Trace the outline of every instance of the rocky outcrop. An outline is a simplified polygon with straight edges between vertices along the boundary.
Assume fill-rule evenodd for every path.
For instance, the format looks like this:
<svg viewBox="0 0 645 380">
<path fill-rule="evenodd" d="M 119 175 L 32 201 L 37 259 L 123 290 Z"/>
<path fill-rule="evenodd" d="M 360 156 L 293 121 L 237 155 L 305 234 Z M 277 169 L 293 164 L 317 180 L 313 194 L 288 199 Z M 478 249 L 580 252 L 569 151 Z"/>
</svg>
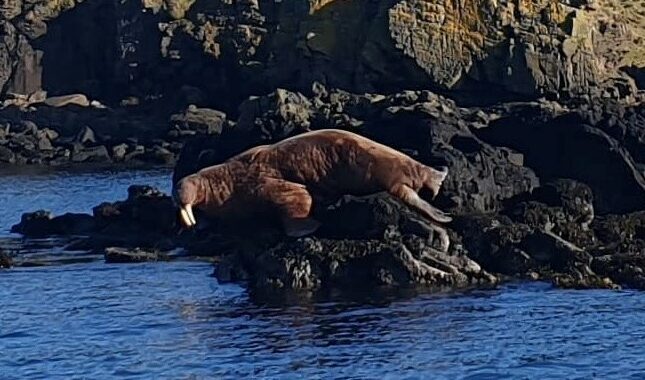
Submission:
<svg viewBox="0 0 645 380">
<path fill-rule="evenodd" d="M 572 98 L 633 99 L 642 73 L 644 50 L 643 6 L 640 2 L 528 0 L 517 1 L 381 0 L 366 3 L 355 0 L 311 1 L 168 1 L 114 2 L 106 0 L 78 1 L 5 1 L 0 19 L 3 37 L 0 46 L 0 88 L 3 93 L 31 94 L 43 88 L 55 96 L 78 92 L 112 105 L 125 101 L 145 102 L 162 97 L 181 109 L 191 103 L 230 111 L 250 95 L 263 94 L 277 87 L 306 91 L 314 81 L 355 92 L 385 92 L 424 88 L 444 91 L 471 103 L 480 104 L 497 99 L 550 97 L 564 99 Z"/>
<path fill-rule="evenodd" d="M 407 91 L 387 96 L 372 94 L 358 95 L 338 90 L 328 90 L 320 84 L 314 84 L 311 97 L 279 90 L 266 96 L 252 99 L 243 105 L 237 123 L 220 135 L 193 139 L 184 146 L 173 177 L 173 182 L 206 166 L 217 164 L 249 147 L 273 142 L 309 130 L 324 128 L 339 128 L 353 131 L 405 152 L 422 162 L 436 166 L 447 165 L 450 170 L 438 202 L 442 207 L 458 213 L 496 211 L 502 209 L 506 200 L 530 191 L 539 185 L 538 177 L 546 181 L 571 178 L 590 186 L 594 196 L 594 207 L 598 213 L 623 213 L 645 208 L 645 175 L 641 152 L 645 151 L 643 106 L 606 105 L 603 109 L 576 108 L 570 109 L 550 101 L 509 103 L 488 107 L 459 107 L 451 100 L 428 91 Z M 606 173 L 612 173 L 613 181 L 606 181 Z M 611 114 L 629 116 L 623 121 Z"/>
<path fill-rule="evenodd" d="M 250 281 L 253 287 L 260 288 L 266 287 L 296 289 L 315 289 L 326 286 L 376 287 L 381 286 L 402 286 L 461 287 L 496 283 L 496 278 L 482 269 L 479 265 L 461 252 L 455 251 L 444 253 L 435 248 L 439 243 L 434 229 L 425 221 L 398 201 L 388 196 L 379 195 L 363 198 L 349 197 L 327 211 L 320 217 L 324 228 L 313 237 L 282 241 L 266 249 L 238 251 L 224 256 L 215 272 L 219 281 Z"/>
<path fill-rule="evenodd" d="M 108 247 L 147 248 L 171 249 L 176 246 L 173 236 L 177 232 L 175 226 L 175 214 L 170 197 L 151 187 L 134 185 L 128 189 L 128 196 L 126 200 L 111 203 L 105 202 L 94 207 L 92 215 L 86 214 L 67 214 L 56 216 L 45 210 L 41 210 L 23 215 L 20 222 L 11 228 L 12 232 L 32 237 L 57 236 L 84 236 L 90 239 L 74 240 L 74 247 L 80 249 L 102 250 Z"/>
<path fill-rule="evenodd" d="M 127 200 L 95 207 L 93 215 L 70 214 L 54 217 L 44 212 L 24 215 L 21 222 L 12 229 L 28 237 L 67 236 L 69 240 L 67 249 L 103 252 L 107 262 L 134 262 L 166 260 L 172 256 L 171 251 L 182 247 L 188 255 L 219 257 L 214 275 L 222 282 L 244 282 L 257 289 L 301 289 L 314 290 L 327 287 L 426 286 L 434 288 L 482 286 L 513 278 L 548 280 L 561 287 L 586 288 L 614 288 L 626 286 L 642 289 L 645 241 L 643 212 L 621 215 L 595 216 L 590 188 L 574 181 L 560 180 L 537 187 L 532 193 L 512 199 L 503 213 L 469 214 L 458 216 L 448 226 L 452 243 L 448 253 L 436 249 L 439 243 L 435 229 L 419 214 L 385 193 L 364 197 L 345 197 L 316 216 L 324 225 L 312 236 L 297 239 L 287 238 L 275 229 L 259 229 L 248 224 L 245 228 L 223 229 L 201 217 L 199 229 L 184 232 L 177 228 L 175 209 L 169 197 L 150 187 L 131 187 Z"/>
<path fill-rule="evenodd" d="M 8 254 L 3 251 L 0 250 L 0 269 L 5 269 L 10 268 L 13 266 L 13 262 L 12 258 Z"/>
</svg>

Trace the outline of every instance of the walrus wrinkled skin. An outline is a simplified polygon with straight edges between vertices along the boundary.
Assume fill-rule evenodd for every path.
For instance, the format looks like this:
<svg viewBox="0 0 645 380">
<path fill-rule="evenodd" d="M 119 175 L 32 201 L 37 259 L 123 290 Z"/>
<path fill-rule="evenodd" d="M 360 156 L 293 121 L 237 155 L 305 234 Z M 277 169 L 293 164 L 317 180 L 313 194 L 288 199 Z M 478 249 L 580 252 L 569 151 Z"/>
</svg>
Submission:
<svg viewBox="0 0 645 380">
<path fill-rule="evenodd" d="M 206 215 L 213 217 L 265 210 L 270 210 L 281 218 L 285 234 L 298 238 L 313 232 L 321 225 L 311 217 L 312 206 L 316 203 L 337 199 L 345 195 L 361 196 L 385 191 L 401 200 L 435 222 L 443 223 L 450 222 L 452 218 L 417 195 L 422 190 L 429 190 L 434 200 L 448 173 L 448 169 L 437 170 L 425 165 L 394 149 L 354 133 L 342 130 L 326 129 L 301 134 L 270 145 L 258 146 L 230 158 L 223 163 L 205 168 L 178 181 L 173 192 L 173 198 L 178 207 L 182 223 L 189 229 L 197 223 L 192 208 L 197 208 Z M 439 232 L 442 248 L 447 250 L 449 242 L 445 229 L 433 226 Z"/>
</svg>

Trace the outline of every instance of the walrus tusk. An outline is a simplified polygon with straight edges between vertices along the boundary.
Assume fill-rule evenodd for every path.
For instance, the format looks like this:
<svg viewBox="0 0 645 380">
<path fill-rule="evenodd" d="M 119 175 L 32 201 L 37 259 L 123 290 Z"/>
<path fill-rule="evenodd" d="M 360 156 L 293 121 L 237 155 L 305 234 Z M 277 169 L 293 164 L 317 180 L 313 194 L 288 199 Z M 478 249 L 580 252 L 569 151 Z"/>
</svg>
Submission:
<svg viewBox="0 0 645 380">
<path fill-rule="evenodd" d="M 185 209 L 183 208 L 180 209 L 180 214 L 182 222 L 186 227 L 191 227 L 191 222 Z"/>
<path fill-rule="evenodd" d="M 185 207 L 186 210 L 189 218 L 193 226 L 197 224 L 195 217 L 193 213 L 192 206 L 191 204 L 187 204 Z"/>
<path fill-rule="evenodd" d="M 182 221 L 186 227 L 191 227 L 197 224 L 192 210 L 192 206 L 191 205 L 187 205 L 180 208 L 180 214 Z"/>
</svg>

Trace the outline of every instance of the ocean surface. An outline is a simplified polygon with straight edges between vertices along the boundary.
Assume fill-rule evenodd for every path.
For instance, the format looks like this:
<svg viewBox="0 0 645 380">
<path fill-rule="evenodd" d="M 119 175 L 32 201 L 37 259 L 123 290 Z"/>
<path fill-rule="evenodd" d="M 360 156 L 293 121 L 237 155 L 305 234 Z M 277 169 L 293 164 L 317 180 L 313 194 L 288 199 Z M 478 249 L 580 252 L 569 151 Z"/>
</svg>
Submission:
<svg viewBox="0 0 645 380">
<path fill-rule="evenodd" d="M 169 170 L 0 174 L 0 244 L 17 259 L 38 262 L 41 266 L 0 270 L 0 379 L 239 379 L 556 379 L 645 379 L 645 292 L 596 290 L 588 291 L 558 290 L 545 283 L 510 283 L 493 289 L 440 293 L 413 291 L 357 293 L 347 291 L 321 295 L 291 294 L 270 297 L 250 293 L 238 284 L 221 285 L 211 276 L 213 264 L 193 260 L 136 264 L 105 264 L 101 257 L 83 252 L 66 252 L 55 239 L 27 241 L 9 233 L 10 226 L 18 222 L 22 213 L 45 208 L 57 214 L 65 212 L 88 212 L 100 202 L 124 199 L 129 184 L 153 184 L 168 192 L 170 188 Z"/>
</svg>

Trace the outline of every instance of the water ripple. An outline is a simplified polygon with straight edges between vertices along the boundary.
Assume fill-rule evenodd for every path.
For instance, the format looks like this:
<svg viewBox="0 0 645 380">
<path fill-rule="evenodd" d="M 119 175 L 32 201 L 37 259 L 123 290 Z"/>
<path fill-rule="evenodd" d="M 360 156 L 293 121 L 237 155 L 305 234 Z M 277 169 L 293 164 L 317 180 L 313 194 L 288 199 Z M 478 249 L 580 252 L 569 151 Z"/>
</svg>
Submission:
<svg viewBox="0 0 645 380">
<path fill-rule="evenodd" d="M 132 182 L 158 184 L 169 187 L 169 172 L 119 174 L 107 173 L 0 177 L 0 224 L 4 246 L 14 247 L 33 260 L 45 260 L 49 266 L 0 270 L 0 378 L 66 379 L 70 378 L 193 379 L 209 378 L 352 379 L 432 379 L 643 378 L 645 371 L 645 294 L 639 291 L 583 291 L 561 290 L 539 283 L 513 283 L 494 289 L 451 293 L 431 294 L 415 291 L 361 293 L 335 292 L 314 298 L 292 293 L 278 297 L 249 293 L 238 285 L 220 285 L 211 275 L 212 265 L 198 262 L 148 263 L 125 265 L 107 265 L 83 252 L 66 252 L 54 238 L 28 242 L 6 234 L 10 225 L 16 222 L 22 212 L 44 207 L 56 212 L 87 212 L 100 201 L 121 199 Z"/>
</svg>

